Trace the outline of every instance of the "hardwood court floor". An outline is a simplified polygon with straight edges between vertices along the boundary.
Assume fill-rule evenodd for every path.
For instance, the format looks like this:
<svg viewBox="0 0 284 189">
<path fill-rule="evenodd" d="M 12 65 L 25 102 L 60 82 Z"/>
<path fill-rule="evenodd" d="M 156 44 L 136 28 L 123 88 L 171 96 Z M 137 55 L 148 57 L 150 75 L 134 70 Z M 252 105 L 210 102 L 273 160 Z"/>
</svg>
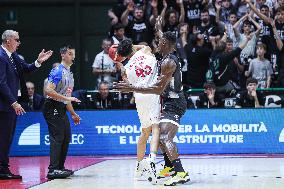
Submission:
<svg viewBox="0 0 284 189">
<path fill-rule="evenodd" d="M 170 189 L 174 188 L 179 189 L 284 189 L 284 157 L 278 157 L 254 156 L 247 157 L 233 156 L 190 156 L 182 157 L 182 162 L 186 170 L 188 170 L 192 181 L 183 185 L 168 187 L 161 185 L 163 184 L 153 185 L 147 181 L 134 181 L 133 174 L 135 163 L 135 159 L 126 157 L 108 158 L 101 162 L 82 169 L 75 172 L 75 175 L 68 179 L 56 180 L 51 181 L 32 187 L 32 189 L 105 189 L 157 189 L 166 188 Z M 157 164 L 158 169 L 162 167 L 161 162 Z"/>
</svg>

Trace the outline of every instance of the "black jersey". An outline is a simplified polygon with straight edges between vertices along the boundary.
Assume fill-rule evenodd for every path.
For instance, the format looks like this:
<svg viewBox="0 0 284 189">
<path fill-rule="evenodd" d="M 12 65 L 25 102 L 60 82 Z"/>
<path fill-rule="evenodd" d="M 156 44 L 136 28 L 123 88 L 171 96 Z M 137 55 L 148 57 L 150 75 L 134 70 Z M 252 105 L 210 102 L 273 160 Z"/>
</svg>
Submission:
<svg viewBox="0 0 284 189">
<path fill-rule="evenodd" d="M 173 74 L 170 82 L 163 93 L 162 92 L 162 97 L 165 98 L 179 98 L 185 95 L 183 93 L 182 79 L 181 64 L 178 57 L 173 53 L 169 53 L 165 58 L 164 57 L 160 64 L 163 64 L 163 61 L 168 58 L 174 60 L 174 61 L 176 64 L 176 68 Z"/>
<path fill-rule="evenodd" d="M 185 22 L 189 24 L 190 28 L 192 28 L 192 26 L 196 26 L 200 24 L 200 18 L 201 10 L 205 9 L 204 8 L 203 3 L 202 5 L 202 0 L 198 0 L 194 2 L 192 2 L 184 1 L 185 17 Z"/>
<path fill-rule="evenodd" d="M 132 39 L 133 40 L 133 44 L 138 44 L 141 42 L 146 42 L 149 44 L 150 44 L 153 38 L 153 29 L 150 23 L 146 20 L 142 20 L 138 21 L 136 20 L 132 20 L 131 22 L 130 20 L 126 28 L 126 36 Z"/>
<path fill-rule="evenodd" d="M 275 25 L 277 30 L 282 41 L 283 43 L 284 41 L 284 24 L 282 23 L 278 23 L 276 20 Z"/>
<path fill-rule="evenodd" d="M 170 82 L 162 94 L 162 108 L 161 121 L 164 122 L 168 120 L 170 120 L 174 122 L 174 123 L 178 125 L 180 123 L 180 119 L 184 114 L 186 110 L 187 106 L 187 102 L 184 95 L 183 91 L 182 82 L 182 78 L 181 65 L 179 59 L 174 53 L 169 53 L 160 63 L 160 67 L 162 63 L 163 65 L 163 61 L 168 58 L 173 59 L 176 64 L 176 68 L 173 74 Z"/>
</svg>

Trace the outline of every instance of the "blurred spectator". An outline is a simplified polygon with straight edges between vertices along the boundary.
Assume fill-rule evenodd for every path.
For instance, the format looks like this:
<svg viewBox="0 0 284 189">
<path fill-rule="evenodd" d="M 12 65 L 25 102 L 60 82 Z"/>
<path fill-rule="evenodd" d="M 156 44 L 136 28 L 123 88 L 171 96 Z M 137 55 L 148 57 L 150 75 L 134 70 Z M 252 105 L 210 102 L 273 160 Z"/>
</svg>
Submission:
<svg viewBox="0 0 284 189">
<path fill-rule="evenodd" d="M 216 87 L 214 83 L 212 82 L 208 82 L 204 84 L 204 93 L 200 94 L 199 96 L 199 100 L 196 101 L 197 107 L 200 108 L 220 108 L 224 107 L 224 103 L 218 95 L 216 95 Z"/>
<path fill-rule="evenodd" d="M 228 38 L 232 39 L 233 40 L 233 44 L 234 48 L 238 47 L 238 42 L 235 35 L 233 28 L 233 26 L 237 21 L 238 20 L 237 15 L 235 12 L 231 11 L 229 13 L 227 20 L 223 21 L 219 20 L 221 19 L 220 17 L 221 5 L 220 6 L 217 2 L 216 5 L 216 23 L 218 23 L 221 28 L 227 33 Z"/>
<path fill-rule="evenodd" d="M 204 44 L 204 36 L 201 34 L 194 34 L 190 36 L 190 44 L 187 43 L 187 33 L 186 31 L 182 33 L 181 32 L 182 38 L 182 42 L 187 56 L 188 68 L 186 79 L 187 79 L 186 84 L 191 88 L 202 88 L 204 83 L 206 80 L 206 73 L 209 67 L 209 57 L 212 51 L 208 48 L 203 46 Z"/>
<path fill-rule="evenodd" d="M 283 48 L 284 38 L 284 6 L 283 6 L 276 9 L 275 22 L 275 27 L 273 27 L 274 35 L 278 37 L 276 39 L 278 50 L 279 50 L 277 56 L 278 54 L 278 63 L 277 63 L 279 67 L 279 77 L 278 79 L 279 87 L 284 87 L 284 52 Z M 278 33 L 278 36 L 275 31 L 276 29 Z M 284 4 L 284 1 L 281 3 Z M 280 41 L 281 39 L 281 43 Z M 280 1 L 279 2 L 280 4 Z"/>
<path fill-rule="evenodd" d="M 232 5 L 231 0 L 218 0 L 215 2 L 219 1 L 217 2 L 221 2 L 221 7 L 219 15 L 220 13 L 220 21 L 225 22 L 223 23 L 228 23 L 229 21 L 229 17 L 232 12 L 235 12 L 235 10 L 233 6 Z"/>
<path fill-rule="evenodd" d="M 275 3 L 275 7 L 276 9 L 280 7 L 284 7 L 284 0 L 277 0 L 277 3 Z"/>
<path fill-rule="evenodd" d="M 279 68 L 278 64 L 279 60 L 279 56 L 277 53 L 278 50 L 275 41 L 273 30 L 271 23 L 272 18 L 270 18 L 270 16 L 269 7 L 262 2 L 262 5 L 260 5 L 260 11 L 248 0 L 247 0 L 250 7 L 257 16 L 255 19 L 259 24 L 262 28 L 260 35 L 260 41 L 266 45 L 266 47 L 270 47 L 266 49 L 265 58 L 269 60 L 272 66 L 273 72 L 272 78 L 274 82 L 275 81 L 276 81 L 278 74 Z"/>
<path fill-rule="evenodd" d="M 121 16 L 129 3 L 133 1 L 131 0 L 117 0 L 117 3 L 109 10 L 108 11 L 108 15 L 111 21 L 111 25 L 114 25 L 122 21 L 120 19 L 121 17 Z"/>
<path fill-rule="evenodd" d="M 280 37 L 283 43 L 284 43 L 284 6 L 280 7 L 276 9 L 275 21 L 275 25 L 278 31 Z"/>
<path fill-rule="evenodd" d="M 250 36 L 247 36 L 245 41 L 240 44 L 239 47 L 231 51 L 226 50 L 227 46 L 226 42 L 222 41 L 222 40 L 218 42 L 216 46 L 214 51 L 212 53 L 209 60 L 209 64 L 210 68 L 207 74 L 207 79 L 213 81 L 216 85 L 216 89 L 218 93 L 228 94 L 232 92 L 235 88 L 235 87 L 232 82 L 229 82 L 229 78 L 230 78 L 228 66 L 235 58 L 239 56 L 241 52 L 246 46 L 249 40 L 251 40 Z M 227 37 L 225 35 L 223 39 Z"/>
<path fill-rule="evenodd" d="M 177 0 L 177 4 L 179 5 L 180 9 L 180 15 L 179 19 L 177 19 L 178 15 L 178 13 L 175 9 L 171 9 L 167 10 L 167 4 L 166 0 L 163 0 L 163 6 L 164 6 L 162 11 L 161 14 L 162 21 L 163 25 L 163 32 L 170 31 L 175 33 L 177 38 L 178 36 L 178 31 L 179 33 L 178 26 L 179 24 L 184 22 L 185 13 L 184 8 L 183 2 L 179 0 Z"/>
<path fill-rule="evenodd" d="M 255 49 L 257 41 L 258 38 L 261 30 L 261 26 L 256 22 L 247 14 L 237 21 L 233 27 L 236 37 L 240 42 L 238 43 L 242 43 L 248 36 L 250 36 L 250 40 L 247 44 L 245 48 L 241 51 L 240 60 L 241 58 L 241 63 L 245 65 L 248 65 L 250 60 L 249 59 L 253 58 L 255 54 Z M 242 31 L 241 35 L 239 29 L 239 24 L 242 22 L 243 22 Z M 252 25 L 255 25 L 257 29 L 257 30 L 253 32 L 252 29 Z"/>
<path fill-rule="evenodd" d="M 212 48 L 211 42 L 210 41 L 214 39 L 220 39 L 220 32 L 216 22 L 214 21 L 216 20 L 212 21 L 210 20 L 209 13 L 207 9 L 204 10 L 203 9 L 200 15 L 201 24 L 197 26 L 197 27 L 196 31 L 193 31 L 193 33 L 198 33 L 203 35 L 204 37 L 205 44 L 203 44 L 209 48 Z"/>
<path fill-rule="evenodd" d="M 197 26 L 200 25 L 200 16 L 201 12 L 206 6 L 206 1 L 202 0 L 188 0 L 186 1 L 184 0 L 185 16 L 185 22 L 188 23 L 190 28 L 192 29 L 193 27 L 195 30 Z M 190 32 L 192 32 L 191 30 Z"/>
<path fill-rule="evenodd" d="M 187 80 L 186 77 L 188 69 L 187 54 L 186 54 L 182 40 L 183 33 L 185 33 L 186 36 L 184 36 L 186 39 L 187 41 L 187 37 L 189 33 L 189 27 L 187 23 L 181 23 L 179 26 L 179 35 L 176 41 L 176 50 L 179 58 L 181 62 L 181 66 L 182 76 L 183 77 L 182 80 L 184 82 Z"/>
<path fill-rule="evenodd" d="M 257 91 L 256 92 L 257 85 L 258 83 L 256 79 L 252 78 L 248 78 L 247 80 L 246 87 L 247 85 L 247 90 L 240 92 L 236 95 L 236 103 L 235 108 L 240 108 L 244 107 L 247 108 L 251 108 L 255 107 L 256 108 L 264 106 L 264 99 L 261 93 Z"/>
<path fill-rule="evenodd" d="M 271 24 L 273 32 L 275 37 L 277 49 L 276 51 L 277 59 L 277 63 L 279 70 L 278 78 L 277 79 L 277 86 L 280 87 L 284 87 L 284 54 L 283 41 L 282 41 L 280 36 L 275 25 L 275 23 L 272 19 L 270 23 Z"/>
<path fill-rule="evenodd" d="M 256 8 L 259 9 L 261 8 L 261 6 L 265 5 L 266 1 L 270 1 L 268 0 L 254 0 Z M 245 0 L 247 2 L 252 0 Z"/>
<path fill-rule="evenodd" d="M 44 97 L 36 93 L 35 92 L 35 88 L 34 83 L 33 83 L 29 81 L 25 83 L 26 84 L 28 92 L 29 101 L 27 102 L 19 102 L 23 108 L 27 111 L 37 111 L 42 109 L 44 102 Z"/>
<path fill-rule="evenodd" d="M 47 77 L 44 81 L 43 92 L 43 96 L 46 97 L 45 89 L 48 83 L 48 79 Z M 61 63 L 57 62 L 52 64 L 52 69 L 56 67 Z"/>
<path fill-rule="evenodd" d="M 235 5 L 235 6 L 237 9 L 237 15 L 240 19 L 242 17 L 247 13 L 248 13 L 249 10 L 245 1 L 243 0 L 236 0 Z"/>
<path fill-rule="evenodd" d="M 113 94 L 109 92 L 109 85 L 108 83 L 104 81 L 99 83 L 99 91 L 94 98 L 94 108 L 97 109 L 112 109 L 119 108 L 119 101 L 118 97 L 116 98 L 114 98 Z"/>
<path fill-rule="evenodd" d="M 96 56 L 92 66 L 93 70 L 92 72 L 96 77 L 97 75 L 97 84 L 98 84 L 103 81 L 108 82 L 110 87 L 112 87 L 112 82 L 113 84 L 114 79 L 112 75 L 116 73 L 116 69 L 114 63 L 108 54 L 108 51 L 111 45 L 111 41 L 108 39 L 103 39 L 101 48 L 102 46 L 103 51 L 102 51 L 98 54 Z M 98 88 L 98 86 L 95 87 Z"/>
<path fill-rule="evenodd" d="M 245 74 L 247 77 L 251 75 L 252 75 L 253 79 L 254 77 L 258 82 L 257 88 L 270 88 L 271 80 L 271 76 L 273 72 L 272 67 L 270 63 L 267 59 L 264 58 L 264 55 L 266 51 L 266 45 L 264 44 L 258 44 L 257 47 L 257 58 L 253 59 L 250 63 L 249 68 L 249 70 L 245 72 Z"/>
<path fill-rule="evenodd" d="M 152 14 L 149 21 L 145 16 L 144 18 L 144 12 L 143 7 L 139 6 L 133 6 L 136 5 L 132 2 L 130 2 L 127 6 L 127 8 L 123 13 L 121 17 L 122 24 L 127 27 L 126 28 L 126 36 L 132 39 L 134 44 L 138 44 L 141 42 L 146 42 L 150 45 L 153 38 L 153 29 L 152 27 L 155 23 L 155 19 L 156 19 L 158 15 L 157 4 L 157 0 L 152 0 L 151 2 L 152 10 Z M 134 18 L 132 19 L 128 17 L 130 12 L 134 12 Z"/>
<path fill-rule="evenodd" d="M 111 37 L 112 44 L 119 44 L 119 42 L 126 38 L 124 34 L 125 34 L 125 28 L 121 23 L 117 23 L 119 24 L 114 25 L 114 35 L 112 36 Z"/>
<path fill-rule="evenodd" d="M 241 83 L 245 78 L 243 77 L 244 67 L 240 62 L 238 57 L 235 57 L 228 65 L 228 72 L 225 73 L 229 76 L 226 76 L 228 80 L 228 82 L 231 82 L 235 89 L 238 90 L 242 87 Z M 227 53 L 232 52 L 233 48 L 233 40 L 229 38 L 227 38 L 226 43 L 226 48 L 225 52 Z"/>
</svg>

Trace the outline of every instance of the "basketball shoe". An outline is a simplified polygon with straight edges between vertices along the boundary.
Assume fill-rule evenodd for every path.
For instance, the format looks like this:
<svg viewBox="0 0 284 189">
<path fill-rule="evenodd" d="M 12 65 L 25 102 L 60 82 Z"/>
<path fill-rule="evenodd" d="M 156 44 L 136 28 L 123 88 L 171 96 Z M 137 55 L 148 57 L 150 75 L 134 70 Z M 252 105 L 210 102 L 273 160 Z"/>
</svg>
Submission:
<svg viewBox="0 0 284 189">
<path fill-rule="evenodd" d="M 174 168 L 175 167 L 169 167 L 165 166 L 164 169 L 161 170 L 157 175 L 157 179 L 161 179 L 171 176 L 175 173 Z"/>
<path fill-rule="evenodd" d="M 143 175 L 147 168 L 147 163 L 145 159 L 141 160 L 141 161 L 136 163 L 136 167 L 134 173 L 134 179 L 137 180 L 144 180 L 143 177 Z"/>
<path fill-rule="evenodd" d="M 147 167 L 147 171 L 148 181 L 152 183 L 153 184 L 157 184 L 157 178 L 155 164 L 154 162 L 147 158 L 146 160 L 147 164 L 146 163 Z"/>
<path fill-rule="evenodd" d="M 183 184 L 189 181 L 190 181 L 190 180 L 189 176 L 187 172 L 178 172 L 168 180 L 164 182 L 164 185 L 167 186 L 175 186 L 177 184 Z"/>
</svg>

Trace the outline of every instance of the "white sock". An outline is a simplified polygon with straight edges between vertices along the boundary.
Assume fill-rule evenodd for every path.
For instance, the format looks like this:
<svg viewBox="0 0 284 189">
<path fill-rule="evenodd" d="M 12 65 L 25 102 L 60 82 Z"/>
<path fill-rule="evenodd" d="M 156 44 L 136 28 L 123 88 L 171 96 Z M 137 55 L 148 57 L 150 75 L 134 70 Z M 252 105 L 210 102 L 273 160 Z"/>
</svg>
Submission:
<svg viewBox="0 0 284 189">
<path fill-rule="evenodd" d="M 140 162 L 142 162 L 137 160 L 136 163 L 136 167 L 137 171 L 140 165 Z"/>
<path fill-rule="evenodd" d="M 149 159 L 153 162 L 155 162 L 157 154 L 156 153 L 152 153 L 152 151 L 149 155 Z"/>
</svg>

